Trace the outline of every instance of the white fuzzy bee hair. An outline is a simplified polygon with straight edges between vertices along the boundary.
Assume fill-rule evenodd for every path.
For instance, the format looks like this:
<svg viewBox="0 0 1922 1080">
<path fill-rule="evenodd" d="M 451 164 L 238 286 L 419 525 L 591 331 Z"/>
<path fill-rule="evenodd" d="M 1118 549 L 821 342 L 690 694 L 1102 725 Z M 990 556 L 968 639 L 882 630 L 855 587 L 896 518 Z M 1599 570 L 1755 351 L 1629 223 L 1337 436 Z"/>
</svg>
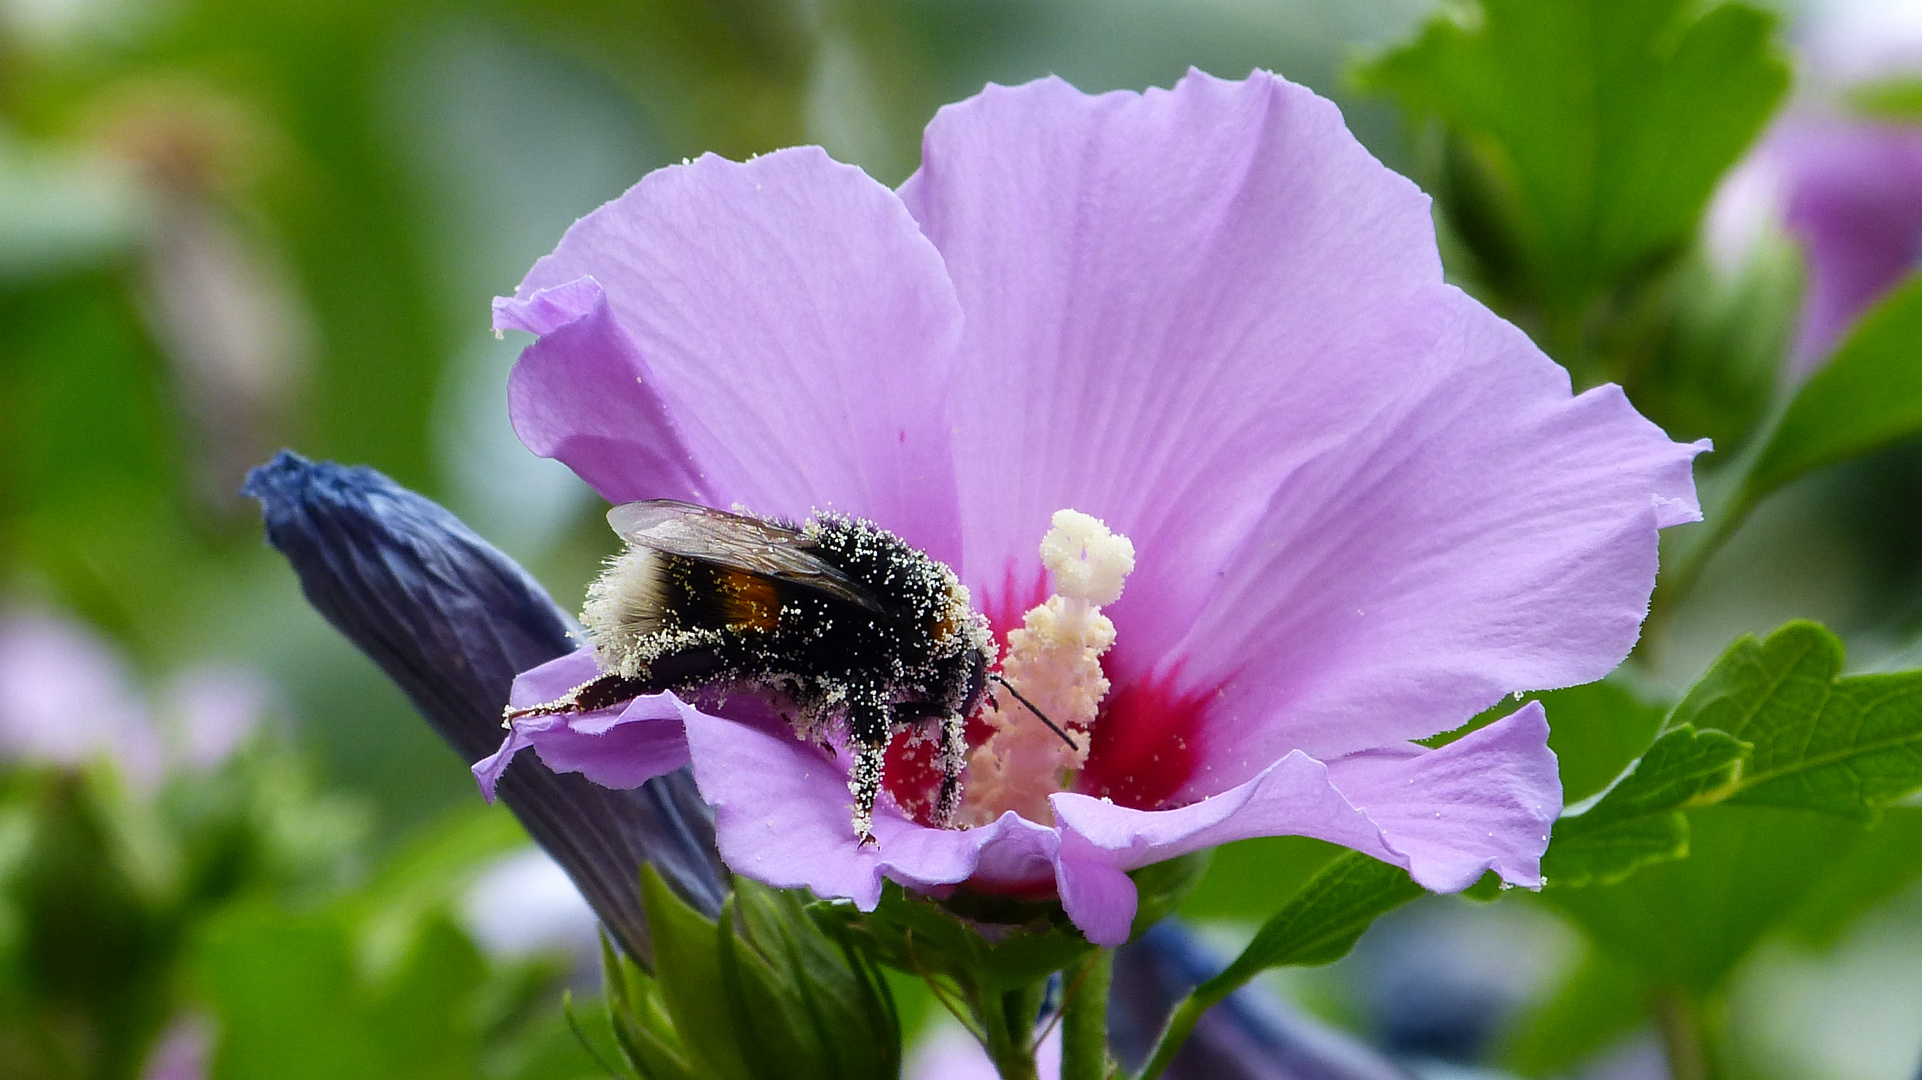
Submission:
<svg viewBox="0 0 1922 1080">
<path fill-rule="evenodd" d="M 580 617 L 602 670 L 631 678 L 639 677 L 643 666 L 659 648 L 656 641 L 666 627 L 664 620 L 663 560 L 652 549 L 630 544 L 626 550 L 608 560 L 605 570 L 588 588 Z"/>
</svg>

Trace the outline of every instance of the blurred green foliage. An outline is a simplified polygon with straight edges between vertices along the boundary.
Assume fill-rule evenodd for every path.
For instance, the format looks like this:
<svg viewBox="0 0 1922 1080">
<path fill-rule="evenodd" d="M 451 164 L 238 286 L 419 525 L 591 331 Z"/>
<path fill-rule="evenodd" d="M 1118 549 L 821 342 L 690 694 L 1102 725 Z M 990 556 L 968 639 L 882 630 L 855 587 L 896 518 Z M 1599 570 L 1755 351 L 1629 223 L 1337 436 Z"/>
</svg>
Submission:
<svg viewBox="0 0 1922 1080">
<path fill-rule="evenodd" d="M 1366 85 L 1394 93 L 1414 114 L 1438 116 L 1442 127 L 1430 172 L 1434 189 L 1474 265 L 1473 275 L 1585 383 L 1619 375 L 1617 365 L 1593 354 L 1601 303 L 1685 248 L 1719 179 L 1760 131 L 1788 86 L 1789 66 L 1770 43 L 1770 17 L 1738 2 L 1702 7 L 1679 0 L 1484 0 L 1469 25 L 1444 18 L 1431 21 L 1421 36 L 1360 70 Z"/>
</svg>

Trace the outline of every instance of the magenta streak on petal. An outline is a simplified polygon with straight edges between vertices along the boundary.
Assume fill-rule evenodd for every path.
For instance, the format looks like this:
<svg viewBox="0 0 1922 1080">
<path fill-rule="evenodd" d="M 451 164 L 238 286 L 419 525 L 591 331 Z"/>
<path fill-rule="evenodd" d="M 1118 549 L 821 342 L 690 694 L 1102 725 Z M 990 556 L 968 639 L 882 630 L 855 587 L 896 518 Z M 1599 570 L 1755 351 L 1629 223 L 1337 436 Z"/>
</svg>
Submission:
<svg viewBox="0 0 1922 1080">
<path fill-rule="evenodd" d="M 654 389 L 647 364 L 614 321 L 601 287 L 592 278 L 582 278 L 520 298 L 498 298 L 495 302 L 495 327 L 528 330 L 542 336 L 523 351 L 508 381 L 509 410 L 517 435 L 535 454 L 560 460 L 613 504 L 644 498 L 674 498 L 711 505 L 715 497 L 700 474 L 667 404 Z"/>
<path fill-rule="evenodd" d="M 591 276 L 603 288 L 612 324 L 648 368 L 648 386 L 666 403 L 708 490 L 763 514 L 803 519 L 818 508 L 869 517 L 950 563 L 961 554 L 945 398 L 962 319 L 940 257 L 891 190 L 810 147 L 782 150 L 741 164 L 710 156 L 649 174 L 624 195 L 582 219 L 520 285 L 516 299 L 531 303 L 545 290 Z M 545 380 L 529 384 L 527 397 L 552 403 L 553 426 L 540 435 L 553 443 L 577 433 L 568 420 L 572 388 Z M 612 383 L 590 392 L 613 393 Z"/>
<path fill-rule="evenodd" d="M 1208 710 L 1217 697 L 1217 687 L 1183 688 L 1180 662 L 1175 663 L 1167 673 L 1115 681 L 1103 702 L 1092 736 L 1089 756 L 1075 786 L 1078 791 L 1136 809 L 1159 809 L 1187 785 L 1201 755 Z"/>
</svg>

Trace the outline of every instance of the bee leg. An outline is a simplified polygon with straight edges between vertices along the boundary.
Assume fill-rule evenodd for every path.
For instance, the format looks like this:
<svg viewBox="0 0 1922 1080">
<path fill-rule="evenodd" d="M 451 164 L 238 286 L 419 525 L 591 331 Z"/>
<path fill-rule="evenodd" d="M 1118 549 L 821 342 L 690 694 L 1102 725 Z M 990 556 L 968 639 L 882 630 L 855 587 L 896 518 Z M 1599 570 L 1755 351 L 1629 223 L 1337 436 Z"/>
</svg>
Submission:
<svg viewBox="0 0 1922 1080">
<path fill-rule="evenodd" d="M 560 698 L 543 704 L 518 709 L 510 707 L 504 709 L 505 722 L 531 717 L 553 715 L 571 712 L 588 712 L 608 707 L 657 690 L 650 681 L 626 678 L 618 675 L 604 675 L 574 688 Z"/>
<path fill-rule="evenodd" d="M 967 751 L 966 736 L 966 718 L 957 712 L 944 718 L 942 722 L 942 741 L 938 761 L 943 774 L 937 798 L 934 815 L 936 826 L 950 829 L 961 800 L 961 774 L 966 764 Z"/>
<path fill-rule="evenodd" d="M 854 798 L 852 825 L 862 847 L 876 843 L 872 834 L 873 812 L 882 786 L 886 752 L 892 732 L 887 706 L 873 702 L 858 702 L 850 706 L 848 720 L 851 747 L 856 753 L 848 788 Z"/>
</svg>

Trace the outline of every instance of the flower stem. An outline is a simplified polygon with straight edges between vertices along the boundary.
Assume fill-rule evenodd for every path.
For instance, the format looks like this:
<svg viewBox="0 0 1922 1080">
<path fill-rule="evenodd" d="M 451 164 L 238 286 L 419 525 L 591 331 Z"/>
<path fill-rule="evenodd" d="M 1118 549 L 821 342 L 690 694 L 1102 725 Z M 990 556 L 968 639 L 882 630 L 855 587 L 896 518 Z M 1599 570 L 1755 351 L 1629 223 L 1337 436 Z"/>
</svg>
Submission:
<svg viewBox="0 0 1922 1080">
<path fill-rule="evenodd" d="M 1226 995 L 1226 991 L 1216 994 L 1200 995 L 1200 987 L 1181 1001 L 1170 1016 L 1137 1080 L 1155 1080 L 1163 1074 L 1183 1045 L 1204 1013 Z"/>
<path fill-rule="evenodd" d="M 1114 959 L 1113 950 L 1101 949 L 1067 972 L 1068 988 L 1063 1005 L 1062 1080 L 1106 1080 L 1114 1071 L 1108 1056 L 1107 1014 Z"/>
<path fill-rule="evenodd" d="M 1654 1013 L 1673 1080 L 1716 1080 L 1721 1073 L 1713 1051 L 1714 1030 L 1712 1021 L 1700 1004 L 1672 992 L 1664 992 L 1655 1000 Z"/>
<path fill-rule="evenodd" d="M 1035 1052 L 1036 1021 L 1046 987 L 1044 982 L 1010 991 L 988 994 L 979 1009 L 979 1015 L 986 1038 L 984 1048 L 1002 1080 L 1038 1080 Z"/>
</svg>

